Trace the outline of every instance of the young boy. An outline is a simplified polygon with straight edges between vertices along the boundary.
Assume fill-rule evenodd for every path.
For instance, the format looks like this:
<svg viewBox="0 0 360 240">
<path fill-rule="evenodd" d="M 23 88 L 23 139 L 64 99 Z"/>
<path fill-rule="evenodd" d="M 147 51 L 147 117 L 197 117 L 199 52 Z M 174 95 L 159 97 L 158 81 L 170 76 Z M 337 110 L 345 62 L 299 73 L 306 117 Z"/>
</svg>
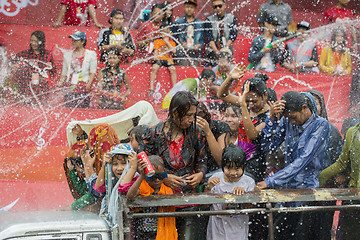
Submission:
<svg viewBox="0 0 360 240">
<path fill-rule="evenodd" d="M 209 191 L 212 193 L 224 194 L 222 193 L 230 193 L 238 195 L 242 195 L 246 192 L 253 191 L 255 186 L 254 180 L 248 176 L 243 174 L 245 169 L 246 155 L 244 150 L 240 147 L 233 145 L 229 145 L 223 150 L 221 165 L 223 172 L 215 173 L 212 178 L 210 178 L 204 191 Z M 239 215 L 235 216 L 211 216 L 209 220 L 207 232 L 207 239 L 210 240 L 214 239 L 215 240 L 220 239 L 224 240 L 241 239 L 248 239 L 249 225 L 248 227 L 249 217 L 246 215 Z M 230 204 L 213 204 L 212 207 L 213 210 L 231 209 L 235 207 Z"/>
<path fill-rule="evenodd" d="M 124 14 L 122 10 L 118 9 L 114 9 L 110 15 L 109 23 L 111 24 L 111 27 L 103 30 L 100 33 L 97 40 L 97 46 L 101 52 L 101 56 L 100 61 L 103 62 L 105 61 L 108 51 L 112 48 L 117 48 L 121 55 L 127 62 L 127 57 L 134 55 L 135 51 L 135 44 L 132 37 L 131 33 L 125 29 L 123 25 L 124 23 Z"/>
<path fill-rule="evenodd" d="M 270 15 L 266 18 L 264 25 L 265 27 L 264 33 L 260 36 L 256 37 L 252 42 L 249 52 L 248 56 L 248 60 L 250 63 L 254 63 L 254 70 L 261 70 L 269 72 L 272 72 L 276 70 L 276 64 L 280 62 L 281 58 L 281 52 L 277 45 L 275 44 L 272 45 L 272 49 L 267 47 L 270 43 L 275 43 L 273 42 L 279 39 L 273 35 L 277 28 L 278 22 L 277 18 Z"/>
<path fill-rule="evenodd" d="M 176 70 L 173 59 L 172 55 L 176 53 L 176 46 L 175 42 L 171 40 L 171 32 L 169 26 L 163 24 L 160 29 L 161 38 L 156 40 L 154 43 L 155 56 L 155 60 L 152 65 L 152 68 L 150 76 L 150 85 L 149 96 L 152 96 L 154 93 L 154 86 L 155 80 L 157 73 L 161 66 L 167 67 L 170 72 L 172 85 L 173 86 L 176 84 L 177 80 Z"/>
<path fill-rule="evenodd" d="M 197 0 L 186 0 L 184 4 L 184 16 L 176 20 L 173 29 L 174 36 L 181 43 L 183 48 L 179 48 L 176 55 L 177 60 L 176 61 L 177 65 L 189 66 L 188 64 L 199 66 L 198 58 L 201 58 L 201 49 L 204 43 L 203 24 L 201 20 L 195 17 L 195 12 L 197 8 Z"/>
<path fill-rule="evenodd" d="M 60 4 L 61 4 L 61 8 L 56 21 L 54 22 L 53 27 L 57 28 L 63 25 L 78 26 L 83 25 L 90 26 L 90 18 L 91 18 L 95 26 L 99 28 L 105 27 L 99 23 L 96 17 L 95 9 L 97 6 L 96 0 L 62 0 Z"/>
<path fill-rule="evenodd" d="M 146 177 L 144 170 L 147 166 L 145 163 L 138 159 L 138 166 L 140 175 L 132 186 L 131 186 L 126 195 L 128 199 L 133 199 L 140 195 L 146 196 L 153 195 L 173 194 L 173 190 L 165 185 L 163 183 L 163 179 L 167 178 L 167 174 L 164 169 L 164 163 L 160 156 L 153 155 L 149 157 L 150 162 L 154 168 L 155 174 L 151 177 Z M 136 225 L 137 226 L 136 233 L 137 231 L 136 238 L 139 239 L 161 239 L 172 240 L 177 239 L 178 236 L 175 223 L 175 217 L 168 217 L 166 218 L 144 218 L 140 219 Z M 175 207 L 159 207 L 159 209 L 147 209 L 154 212 L 175 211 Z"/>
<path fill-rule="evenodd" d="M 129 134 L 130 144 L 136 153 L 138 151 L 139 145 L 142 141 L 142 135 L 144 134 L 145 130 L 149 128 L 148 126 L 144 125 L 138 125 L 130 130 Z"/>
</svg>

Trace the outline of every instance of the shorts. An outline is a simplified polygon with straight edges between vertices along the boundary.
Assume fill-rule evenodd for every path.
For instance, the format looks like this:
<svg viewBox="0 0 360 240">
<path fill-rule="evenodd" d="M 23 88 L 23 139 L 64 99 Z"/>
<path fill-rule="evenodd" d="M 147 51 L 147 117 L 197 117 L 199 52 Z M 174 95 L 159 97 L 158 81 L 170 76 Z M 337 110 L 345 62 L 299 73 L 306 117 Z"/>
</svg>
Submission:
<svg viewBox="0 0 360 240">
<path fill-rule="evenodd" d="M 160 59 L 156 60 L 152 63 L 155 64 L 156 64 L 160 66 L 160 67 L 163 66 L 168 68 L 169 67 L 174 66 L 174 62 L 173 59 L 164 60 Z"/>
</svg>

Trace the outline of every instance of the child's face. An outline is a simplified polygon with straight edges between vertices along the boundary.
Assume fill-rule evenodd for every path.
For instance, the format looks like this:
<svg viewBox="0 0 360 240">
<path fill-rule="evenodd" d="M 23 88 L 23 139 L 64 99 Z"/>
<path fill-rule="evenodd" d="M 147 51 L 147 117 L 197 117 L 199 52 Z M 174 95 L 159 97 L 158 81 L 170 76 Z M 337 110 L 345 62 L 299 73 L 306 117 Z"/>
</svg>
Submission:
<svg viewBox="0 0 360 240">
<path fill-rule="evenodd" d="M 241 118 L 237 116 L 235 112 L 233 111 L 232 107 L 228 107 L 225 112 L 224 119 L 225 122 L 230 126 L 230 130 L 233 132 L 237 132 L 239 129 L 240 124 L 241 120 Z"/>
<path fill-rule="evenodd" d="M 127 164 L 127 156 L 123 155 L 115 155 L 112 159 L 112 170 L 114 174 L 117 178 L 121 178 L 120 177 L 124 170 Z"/>
<path fill-rule="evenodd" d="M 164 16 L 164 12 L 159 8 L 155 8 L 151 13 L 151 20 L 156 23 L 160 23 Z"/>
<path fill-rule="evenodd" d="M 139 145 L 137 141 L 136 142 L 135 134 L 130 134 L 130 144 L 135 152 L 137 152 Z"/>
<path fill-rule="evenodd" d="M 229 165 L 231 166 L 225 166 L 223 170 L 224 172 L 224 178 L 226 182 L 235 182 L 239 181 L 241 177 L 243 174 L 243 169 L 241 167 L 237 167 L 233 164 Z"/>
<path fill-rule="evenodd" d="M 272 34 L 274 34 L 276 32 L 277 26 L 267 22 L 264 23 L 266 29 Z"/>
<path fill-rule="evenodd" d="M 151 188 L 153 188 L 155 190 L 159 190 L 162 183 L 163 183 L 163 179 L 156 178 L 156 179 L 152 181 L 148 181 L 147 179 L 147 182 Z M 161 166 L 157 166 L 159 167 L 154 167 L 155 173 L 155 177 L 157 174 L 161 174 L 165 171 L 163 167 Z"/>
<path fill-rule="evenodd" d="M 107 61 L 111 68 L 112 67 L 116 67 L 119 63 L 120 59 L 119 56 L 115 55 L 117 54 L 110 54 L 112 53 L 108 54 Z"/>
<path fill-rule="evenodd" d="M 344 36 L 342 32 L 337 32 L 335 36 L 335 40 L 337 43 L 341 43 L 345 40 Z"/>
<path fill-rule="evenodd" d="M 228 59 L 224 58 L 220 58 L 218 61 L 218 66 L 220 70 L 220 71 L 222 74 L 227 73 L 230 71 L 230 61 Z"/>
<path fill-rule="evenodd" d="M 215 79 L 215 77 L 211 77 L 207 79 L 208 78 L 205 78 L 201 79 L 201 86 L 206 88 L 207 87 L 211 87 L 211 86 L 213 83 Z"/>
<path fill-rule="evenodd" d="M 123 26 L 124 20 L 124 16 L 121 14 L 115 14 L 111 19 L 111 23 L 113 28 L 115 29 L 119 29 Z"/>
</svg>

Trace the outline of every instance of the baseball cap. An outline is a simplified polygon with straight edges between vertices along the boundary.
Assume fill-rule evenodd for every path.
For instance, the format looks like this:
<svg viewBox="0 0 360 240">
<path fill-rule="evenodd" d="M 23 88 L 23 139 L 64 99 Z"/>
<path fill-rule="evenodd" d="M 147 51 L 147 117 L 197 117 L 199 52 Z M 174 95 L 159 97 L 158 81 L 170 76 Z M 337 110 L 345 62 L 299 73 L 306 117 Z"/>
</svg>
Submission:
<svg viewBox="0 0 360 240">
<path fill-rule="evenodd" d="M 110 153 L 112 157 L 113 157 L 118 154 L 127 155 L 133 154 L 135 153 L 133 149 L 130 144 L 122 143 L 117 145 L 116 145 L 111 148 Z"/>
<path fill-rule="evenodd" d="M 190 3 L 195 5 L 196 7 L 198 5 L 197 0 L 187 0 L 183 3 Z"/>
<path fill-rule="evenodd" d="M 274 16 L 270 15 L 268 15 L 265 20 L 265 22 L 269 23 L 273 25 L 280 25 L 279 22 L 278 18 Z"/>
<path fill-rule="evenodd" d="M 303 28 L 307 30 L 310 30 L 311 27 L 309 23 L 305 21 L 302 21 L 298 23 L 297 26 L 297 30 L 299 28 Z"/>
<path fill-rule="evenodd" d="M 81 31 L 79 31 L 75 32 L 73 35 L 67 36 L 70 38 L 74 39 L 76 41 L 81 40 L 86 41 L 86 35 L 85 33 Z"/>
<path fill-rule="evenodd" d="M 110 16 L 109 23 L 111 24 L 110 20 L 112 20 L 110 19 L 116 15 L 116 14 L 120 14 L 124 16 L 124 12 L 120 9 L 115 9 L 111 11 Z"/>
</svg>

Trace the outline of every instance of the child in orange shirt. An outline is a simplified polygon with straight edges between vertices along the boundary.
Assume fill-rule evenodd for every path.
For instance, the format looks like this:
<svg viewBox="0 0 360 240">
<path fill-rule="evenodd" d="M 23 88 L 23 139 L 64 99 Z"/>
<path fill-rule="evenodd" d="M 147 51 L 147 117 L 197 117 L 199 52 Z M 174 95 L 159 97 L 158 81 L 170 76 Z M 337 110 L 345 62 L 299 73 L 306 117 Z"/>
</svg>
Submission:
<svg viewBox="0 0 360 240">
<path fill-rule="evenodd" d="M 152 65 L 152 68 L 150 76 L 150 85 L 149 96 L 152 96 L 154 93 L 154 85 L 157 73 L 161 66 L 164 66 L 168 68 L 171 76 L 172 86 L 176 85 L 177 79 L 176 70 L 173 59 L 172 55 L 176 53 L 176 46 L 175 42 L 171 40 L 172 36 L 171 35 L 170 26 L 163 24 L 160 29 L 161 38 L 156 40 L 154 43 L 155 59 Z"/>
</svg>

